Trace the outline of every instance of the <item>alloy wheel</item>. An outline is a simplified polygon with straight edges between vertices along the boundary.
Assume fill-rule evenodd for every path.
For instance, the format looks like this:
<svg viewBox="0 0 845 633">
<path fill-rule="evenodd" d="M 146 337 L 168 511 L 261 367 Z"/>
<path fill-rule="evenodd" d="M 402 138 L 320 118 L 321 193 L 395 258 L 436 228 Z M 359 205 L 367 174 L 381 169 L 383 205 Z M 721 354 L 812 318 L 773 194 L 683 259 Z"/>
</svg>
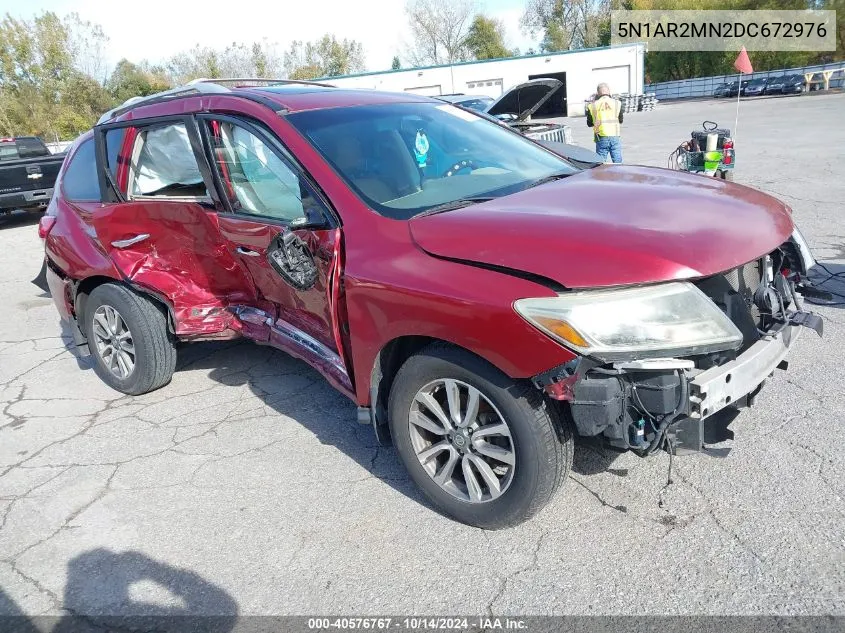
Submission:
<svg viewBox="0 0 845 633">
<path fill-rule="evenodd" d="M 409 417 L 410 438 L 413 449 L 424 470 L 442 489 L 460 500 L 472 503 L 483 503 L 496 499 L 506 491 L 513 479 L 516 463 L 515 451 L 510 429 L 505 419 L 488 398 L 473 386 L 458 380 L 445 378 L 432 381 L 419 390 L 412 401 Z"/>
<path fill-rule="evenodd" d="M 124 320 L 116 309 L 108 305 L 101 305 L 93 314 L 93 332 L 96 346 L 96 350 L 104 364 L 116 377 L 122 380 L 131 375 L 135 367 L 136 354 L 132 334 Z"/>
</svg>

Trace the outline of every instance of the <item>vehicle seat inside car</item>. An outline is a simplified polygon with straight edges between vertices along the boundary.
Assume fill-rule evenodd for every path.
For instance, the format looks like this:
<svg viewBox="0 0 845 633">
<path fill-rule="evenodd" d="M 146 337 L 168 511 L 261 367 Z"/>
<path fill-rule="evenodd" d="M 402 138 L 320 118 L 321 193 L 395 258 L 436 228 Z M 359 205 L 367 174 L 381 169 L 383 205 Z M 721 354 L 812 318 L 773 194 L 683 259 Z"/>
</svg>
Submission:
<svg viewBox="0 0 845 633">
<path fill-rule="evenodd" d="M 377 171 L 394 193 L 394 198 L 402 197 L 419 191 L 421 180 L 419 170 L 414 160 L 411 156 L 398 131 L 394 130 L 379 131 L 375 136 L 374 142 L 378 164 Z"/>
<path fill-rule="evenodd" d="M 398 132 L 394 131 L 382 131 L 375 134 L 372 142 L 364 144 L 355 136 L 335 137 L 333 157 L 338 167 L 364 195 L 379 203 L 399 198 L 419 190 L 420 186 L 420 175 Z"/>
</svg>

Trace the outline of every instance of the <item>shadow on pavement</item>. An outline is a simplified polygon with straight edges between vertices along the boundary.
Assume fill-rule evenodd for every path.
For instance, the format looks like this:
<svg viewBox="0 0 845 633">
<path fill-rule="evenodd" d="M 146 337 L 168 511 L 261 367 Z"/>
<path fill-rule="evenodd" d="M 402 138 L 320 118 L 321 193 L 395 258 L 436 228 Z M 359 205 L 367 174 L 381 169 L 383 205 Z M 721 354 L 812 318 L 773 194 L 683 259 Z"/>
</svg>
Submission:
<svg viewBox="0 0 845 633">
<path fill-rule="evenodd" d="M 69 561 L 64 595 L 60 607 L 68 615 L 28 617 L 0 587 L 0 628 L 6 633 L 65 633 L 115 631 L 201 631 L 213 633 L 226 633 L 234 628 L 239 610 L 236 601 L 223 589 L 191 571 L 166 564 L 134 551 L 117 553 L 101 548 L 83 553 Z M 133 585 L 144 583 L 143 591 L 148 594 L 153 583 L 161 599 L 158 603 L 133 599 Z"/>
<path fill-rule="evenodd" d="M 0 215 L 0 231 L 6 228 L 10 228 L 38 224 L 43 212 L 14 212 L 9 214 Z"/>
<path fill-rule="evenodd" d="M 601 437 L 585 437 L 575 436 L 575 451 L 573 457 L 572 471 L 577 474 L 584 475 L 594 475 L 607 472 L 619 476 L 627 476 L 627 469 L 611 467 L 621 453 L 608 448 Z"/>
<path fill-rule="evenodd" d="M 832 301 L 814 298 L 805 298 L 804 302 L 811 310 L 814 305 L 841 308 L 845 307 L 845 265 L 821 261 L 810 270 L 808 277 L 816 289 L 832 294 Z"/>
<path fill-rule="evenodd" d="M 336 447 L 373 476 L 407 497 L 428 508 L 433 508 L 411 481 L 393 448 L 380 446 L 371 426 L 357 423 L 357 406 L 336 390 L 315 370 L 305 363 L 278 350 L 244 341 L 223 343 L 198 343 L 180 347 L 177 368 L 210 369 L 209 377 L 222 384 L 237 386 L 248 384 L 252 392 L 268 407 L 277 413 L 292 419 L 312 433 L 322 444 Z M 259 373 L 250 374 L 249 370 L 235 371 L 229 366 L 235 355 L 244 353 L 255 355 L 254 367 L 263 367 Z M 202 356 L 197 360 L 189 360 L 198 355 Z"/>
<path fill-rule="evenodd" d="M 176 368 L 210 369 L 209 377 L 225 385 L 249 385 L 253 393 L 275 412 L 291 418 L 314 434 L 324 444 L 334 446 L 374 476 L 404 495 L 430 509 L 434 508 L 411 481 L 392 446 L 384 447 L 379 446 L 371 427 L 357 423 L 355 405 L 335 390 L 310 366 L 280 351 L 246 342 L 226 343 L 198 343 L 180 348 L 180 361 Z M 574 472 L 586 475 L 609 471 L 620 476 L 628 475 L 610 468 L 619 453 L 603 448 L 600 442 L 595 444 L 577 437 L 573 465 Z M 229 366 L 236 350 L 243 354 L 243 346 L 252 346 L 256 366 L 263 364 L 272 366 L 272 371 L 257 378 L 249 378 L 241 371 L 233 371 Z M 293 378 L 303 384 L 293 392 L 274 393 L 268 390 L 274 381 L 282 382 Z"/>
</svg>

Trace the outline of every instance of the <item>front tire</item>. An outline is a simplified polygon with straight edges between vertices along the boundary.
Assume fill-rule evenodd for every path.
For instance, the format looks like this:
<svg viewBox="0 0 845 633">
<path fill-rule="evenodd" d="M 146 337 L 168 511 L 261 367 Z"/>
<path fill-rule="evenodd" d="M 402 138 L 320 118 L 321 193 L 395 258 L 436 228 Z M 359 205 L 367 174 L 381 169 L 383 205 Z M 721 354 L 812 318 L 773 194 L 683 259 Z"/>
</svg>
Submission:
<svg viewBox="0 0 845 633">
<path fill-rule="evenodd" d="M 109 283 L 96 287 L 86 301 L 83 325 L 97 375 L 113 389 L 131 395 L 140 395 L 157 389 L 169 382 L 174 372 L 176 363 L 176 348 L 168 331 L 165 313 L 149 300 L 134 293 L 120 285 Z"/>
<path fill-rule="evenodd" d="M 512 526 L 527 520 L 548 503 L 568 473 L 572 463 L 573 441 L 569 425 L 560 416 L 557 409 L 532 384 L 514 381 L 483 360 L 463 350 L 435 343 L 409 358 L 397 373 L 389 398 L 389 423 L 395 446 L 412 479 L 435 506 L 458 521 L 486 529 L 497 529 Z"/>
</svg>

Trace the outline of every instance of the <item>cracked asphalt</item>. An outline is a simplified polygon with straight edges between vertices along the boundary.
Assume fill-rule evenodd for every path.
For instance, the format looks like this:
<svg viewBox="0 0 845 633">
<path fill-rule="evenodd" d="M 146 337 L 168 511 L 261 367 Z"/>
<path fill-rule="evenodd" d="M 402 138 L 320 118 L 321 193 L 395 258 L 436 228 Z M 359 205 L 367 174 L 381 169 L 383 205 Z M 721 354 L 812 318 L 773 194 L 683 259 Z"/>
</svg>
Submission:
<svg viewBox="0 0 845 633">
<path fill-rule="evenodd" d="M 699 455 L 675 459 L 673 484 L 667 485 L 668 454 L 646 459 L 606 452 L 591 443 L 579 444 L 571 477 L 551 505 L 534 520 L 510 530 L 489 533 L 452 522 L 431 510 L 409 482 L 392 449 L 378 447 L 369 428 L 356 424 L 355 407 L 304 364 L 274 350 L 245 343 L 197 344 L 180 348 L 178 369 L 170 385 L 142 397 L 127 397 L 104 386 L 88 365 L 71 356 L 52 301 L 30 283 L 40 267 L 40 245 L 33 220 L 12 217 L 0 224 L 0 514 L 0 613 L 51 614 L 195 613 L 204 614 L 845 614 L 845 455 L 843 448 L 845 314 L 840 307 L 816 308 L 826 321 L 824 340 L 807 331 L 792 354 L 788 373 L 777 373 L 755 405 L 732 422 L 736 437 L 725 460 Z M 845 161 L 844 95 L 743 101 L 737 140 L 737 181 L 765 190 L 789 203 L 817 256 L 836 272 L 845 270 Z M 735 102 L 717 101 L 659 105 L 655 112 L 628 115 L 624 131 L 625 161 L 657 165 L 707 117 L 733 128 Z M 577 143 L 590 146 L 590 134 L 582 119 L 570 119 Z M 826 286 L 845 293 L 845 284 L 832 280 Z"/>
</svg>

